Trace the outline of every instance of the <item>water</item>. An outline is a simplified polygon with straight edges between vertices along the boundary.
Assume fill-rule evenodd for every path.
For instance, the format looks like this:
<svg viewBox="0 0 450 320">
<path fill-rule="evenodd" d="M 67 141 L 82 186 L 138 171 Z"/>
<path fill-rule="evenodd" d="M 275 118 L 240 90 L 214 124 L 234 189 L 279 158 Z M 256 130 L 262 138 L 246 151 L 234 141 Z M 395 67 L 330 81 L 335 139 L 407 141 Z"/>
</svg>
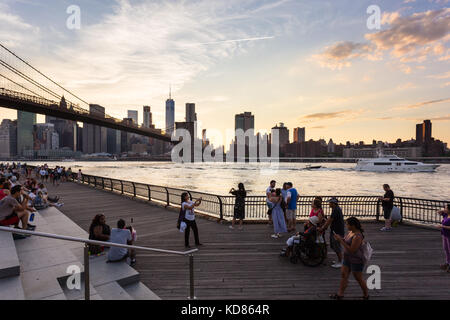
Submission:
<svg viewBox="0 0 450 320">
<path fill-rule="evenodd" d="M 397 196 L 442 200 L 450 200 L 450 164 L 443 164 L 433 173 L 385 173 L 359 172 L 354 170 L 355 164 L 349 163 L 316 163 L 312 165 L 321 165 L 325 167 L 318 170 L 305 170 L 307 163 L 280 163 L 278 167 L 270 168 L 267 163 L 248 164 L 230 163 L 212 163 L 178 164 L 166 162 L 132 162 L 107 161 L 103 162 L 48 162 L 49 166 L 62 165 L 66 167 L 71 167 L 75 173 L 80 167 L 83 173 L 88 174 L 151 184 L 205 192 L 226 195 L 231 187 L 237 188 L 238 182 L 243 182 L 252 195 L 263 195 L 271 179 L 278 181 L 277 187 L 281 187 L 282 182 L 291 181 L 302 195 L 378 195 L 383 194 L 382 186 L 385 182 L 390 185 Z M 39 165 L 43 163 L 31 162 L 30 164 Z"/>
</svg>

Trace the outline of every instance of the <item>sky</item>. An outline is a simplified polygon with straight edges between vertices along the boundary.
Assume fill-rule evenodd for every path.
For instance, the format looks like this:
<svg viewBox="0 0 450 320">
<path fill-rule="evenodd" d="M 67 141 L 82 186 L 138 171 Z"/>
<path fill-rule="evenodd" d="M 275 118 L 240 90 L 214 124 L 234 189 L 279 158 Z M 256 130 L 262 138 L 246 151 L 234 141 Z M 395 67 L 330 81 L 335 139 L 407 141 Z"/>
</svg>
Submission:
<svg viewBox="0 0 450 320">
<path fill-rule="evenodd" d="M 332 139 L 338 143 L 379 140 L 392 142 L 399 138 L 406 140 L 415 137 L 415 124 L 431 118 L 433 125 L 433 137 L 450 143 L 450 0 L 341 0 L 337 1 L 269 0 L 183 0 L 161 1 L 115 0 L 0 0 L 0 42 L 85 101 L 102 105 L 110 115 L 124 119 L 129 109 L 139 109 L 139 121 L 142 122 L 142 106 L 150 104 L 156 126 L 165 127 L 165 103 L 171 85 L 176 107 L 176 121 L 184 121 L 186 102 L 196 103 L 196 110 L 201 128 L 205 128 L 214 144 L 227 144 L 224 131 L 234 129 L 234 114 L 250 111 L 255 115 L 256 131 L 266 131 L 282 121 L 290 130 L 292 136 L 294 127 L 306 127 L 306 139 Z M 72 16 L 66 10 L 73 5 L 80 7 L 80 29 L 69 29 L 66 22 Z M 16 118 L 16 111 L 0 108 L 0 118 Z M 374 5 L 380 10 L 379 20 L 368 8 Z"/>
</svg>

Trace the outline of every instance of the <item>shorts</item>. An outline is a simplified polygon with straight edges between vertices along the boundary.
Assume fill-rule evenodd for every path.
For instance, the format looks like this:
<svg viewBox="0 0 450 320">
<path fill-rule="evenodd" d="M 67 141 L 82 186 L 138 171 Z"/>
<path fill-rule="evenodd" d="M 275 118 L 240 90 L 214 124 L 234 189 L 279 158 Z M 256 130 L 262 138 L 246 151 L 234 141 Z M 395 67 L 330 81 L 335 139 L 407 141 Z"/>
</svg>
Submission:
<svg viewBox="0 0 450 320">
<path fill-rule="evenodd" d="M 394 208 L 389 208 L 383 207 L 384 220 L 385 219 L 390 219 L 392 210 Z"/>
<path fill-rule="evenodd" d="M 294 220 L 296 217 L 296 210 L 294 209 L 286 209 L 286 218 L 289 220 Z"/>
<path fill-rule="evenodd" d="M 363 272 L 364 268 L 364 264 L 356 263 L 352 263 L 348 260 L 344 258 L 343 263 L 343 265 L 349 268 L 351 272 Z"/>
<path fill-rule="evenodd" d="M 340 254 L 342 251 L 342 246 L 340 242 L 334 238 L 334 236 L 332 232 L 330 234 L 330 246 L 334 251 L 335 253 Z"/>
<path fill-rule="evenodd" d="M 20 220 L 17 215 L 18 214 L 14 213 L 9 216 L 5 218 L 6 219 L 0 221 L 0 226 L 7 226 L 14 225 L 18 224 Z"/>
</svg>

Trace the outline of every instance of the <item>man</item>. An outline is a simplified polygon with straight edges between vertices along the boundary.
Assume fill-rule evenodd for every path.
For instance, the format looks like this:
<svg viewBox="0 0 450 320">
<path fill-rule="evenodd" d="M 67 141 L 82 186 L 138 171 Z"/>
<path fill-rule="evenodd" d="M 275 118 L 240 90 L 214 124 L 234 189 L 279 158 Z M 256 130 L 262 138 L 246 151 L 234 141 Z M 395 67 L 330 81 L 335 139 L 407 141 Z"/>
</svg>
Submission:
<svg viewBox="0 0 450 320">
<path fill-rule="evenodd" d="M 331 266 L 334 268 L 341 268 L 343 259 L 342 251 L 342 247 L 339 241 L 335 239 L 334 235 L 337 234 L 343 238 L 345 235 L 344 224 L 345 226 L 342 210 L 339 206 L 337 199 L 333 197 L 328 201 L 329 205 L 332 210 L 332 212 L 330 216 L 322 227 L 317 230 L 322 233 L 325 230 L 330 226 L 330 246 L 335 252 L 337 256 L 337 261 Z"/>
<path fill-rule="evenodd" d="M 20 199 L 22 188 L 20 185 L 15 185 L 11 190 L 11 194 L 7 196 L 0 201 L 0 226 L 8 226 L 13 225 L 18 228 L 19 222 L 20 220 L 22 223 L 22 229 L 30 230 L 34 231 L 36 226 L 28 225 L 29 213 L 25 208 L 24 202 L 21 204 L 17 201 Z M 27 198 L 23 201 L 26 202 Z"/>
<path fill-rule="evenodd" d="M 117 223 L 117 228 L 113 228 L 111 231 L 110 242 L 113 243 L 128 245 L 132 245 L 132 236 L 130 230 L 124 228 L 126 225 L 124 220 L 120 219 Z M 110 247 L 108 254 L 108 262 L 115 262 L 122 261 L 129 257 L 131 260 L 130 264 L 134 264 L 136 262 L 134 250 L 124 248 L 114 247 Z"/>
<path fill-rule="evenodd" d="M 385 225 L 384 227 L 379 230 L 381 231 L 390 231 L 392 230 L 391 225 L 391 214 L 394 204 L 393 206 L 394 198 L 394 194 L 389 185 L 384 183 L 383 188 L 385 192 L 384 196 L 379 198 L 382 202 L 383 214 L 384 212 Z"/>
<path fill-rule="evenodd" d="M 269 199 L 271 198 L 272 193 L 275 188 L 276 184 L 276 181 L 274 180 L 273 179 L 270 183 L 269 187 L 266 190 L 266 202 L 268 207 L 268 211 L 267 213 L 269 217 L 269 224 L 270 226 L 273 222 L 272 221 L 272 204 Z"/>
<path fill-rule="evenodd" d="M 292 182 L 288 182 L 287 184 L 288 190 L 286 199 L 287 207 L 286 213 L 286 217 L 288 221 L 288 231 L 295 231 L 296 229 L 296 219 L 297 203 L 300 197 L 297 190 L 294 188 Z"/>
</svg>

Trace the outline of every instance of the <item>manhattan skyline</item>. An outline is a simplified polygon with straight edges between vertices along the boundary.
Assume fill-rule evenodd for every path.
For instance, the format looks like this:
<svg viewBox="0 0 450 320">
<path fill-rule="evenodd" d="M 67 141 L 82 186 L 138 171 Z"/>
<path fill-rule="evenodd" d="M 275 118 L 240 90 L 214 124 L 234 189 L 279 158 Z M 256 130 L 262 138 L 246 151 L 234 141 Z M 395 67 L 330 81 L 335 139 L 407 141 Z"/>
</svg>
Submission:
<svg viewBox="0 0 450 320">
<path fill-rule="evenodd" d="M 66 28 L 68 1 L 18 1 L 0 0 L 0 41 L 69 89 L 90 102 L 104 106 L 111 115 L 122 119 L 128 110 L 141 110 L 144 105 L 152 106 L 153 122 L 157 128 L 165 128 L 165 103 L 170 85 L 176 105 L 175 121 L 184 121 L 185 103 L 194 102 L 202 128 L 220 130 L 233 129 L 235 115 L 248 110 L 255 115 L 255 130 L 267 130 L 282 121 L 289 128 L 306 127 L 307 139 L 332 138 L 335 142 L 410 139 L 416 123 L 430 118 L 434 125 L 434 137 L 450 142 L 450 93 L 450 50 L 448 46 L 450 26 L 449 1 L 350 1 L 305 3 L 298 1 L 229 1 L 225 4 L 215 1 L 170 2 L 154 1 L 104 1 L 100 2 L 78 1 L 81 12 L 81 29 L 72 31 Z M 381 30 L 369 30 L 366 24 L 369 17 L 366 10 L 373 3 L 381 8 Z M 2 109 L 0 118 L 16 118 L 16 111 Z M 216 145 L 228 143 L 211 140 Z"/>
</svg>

